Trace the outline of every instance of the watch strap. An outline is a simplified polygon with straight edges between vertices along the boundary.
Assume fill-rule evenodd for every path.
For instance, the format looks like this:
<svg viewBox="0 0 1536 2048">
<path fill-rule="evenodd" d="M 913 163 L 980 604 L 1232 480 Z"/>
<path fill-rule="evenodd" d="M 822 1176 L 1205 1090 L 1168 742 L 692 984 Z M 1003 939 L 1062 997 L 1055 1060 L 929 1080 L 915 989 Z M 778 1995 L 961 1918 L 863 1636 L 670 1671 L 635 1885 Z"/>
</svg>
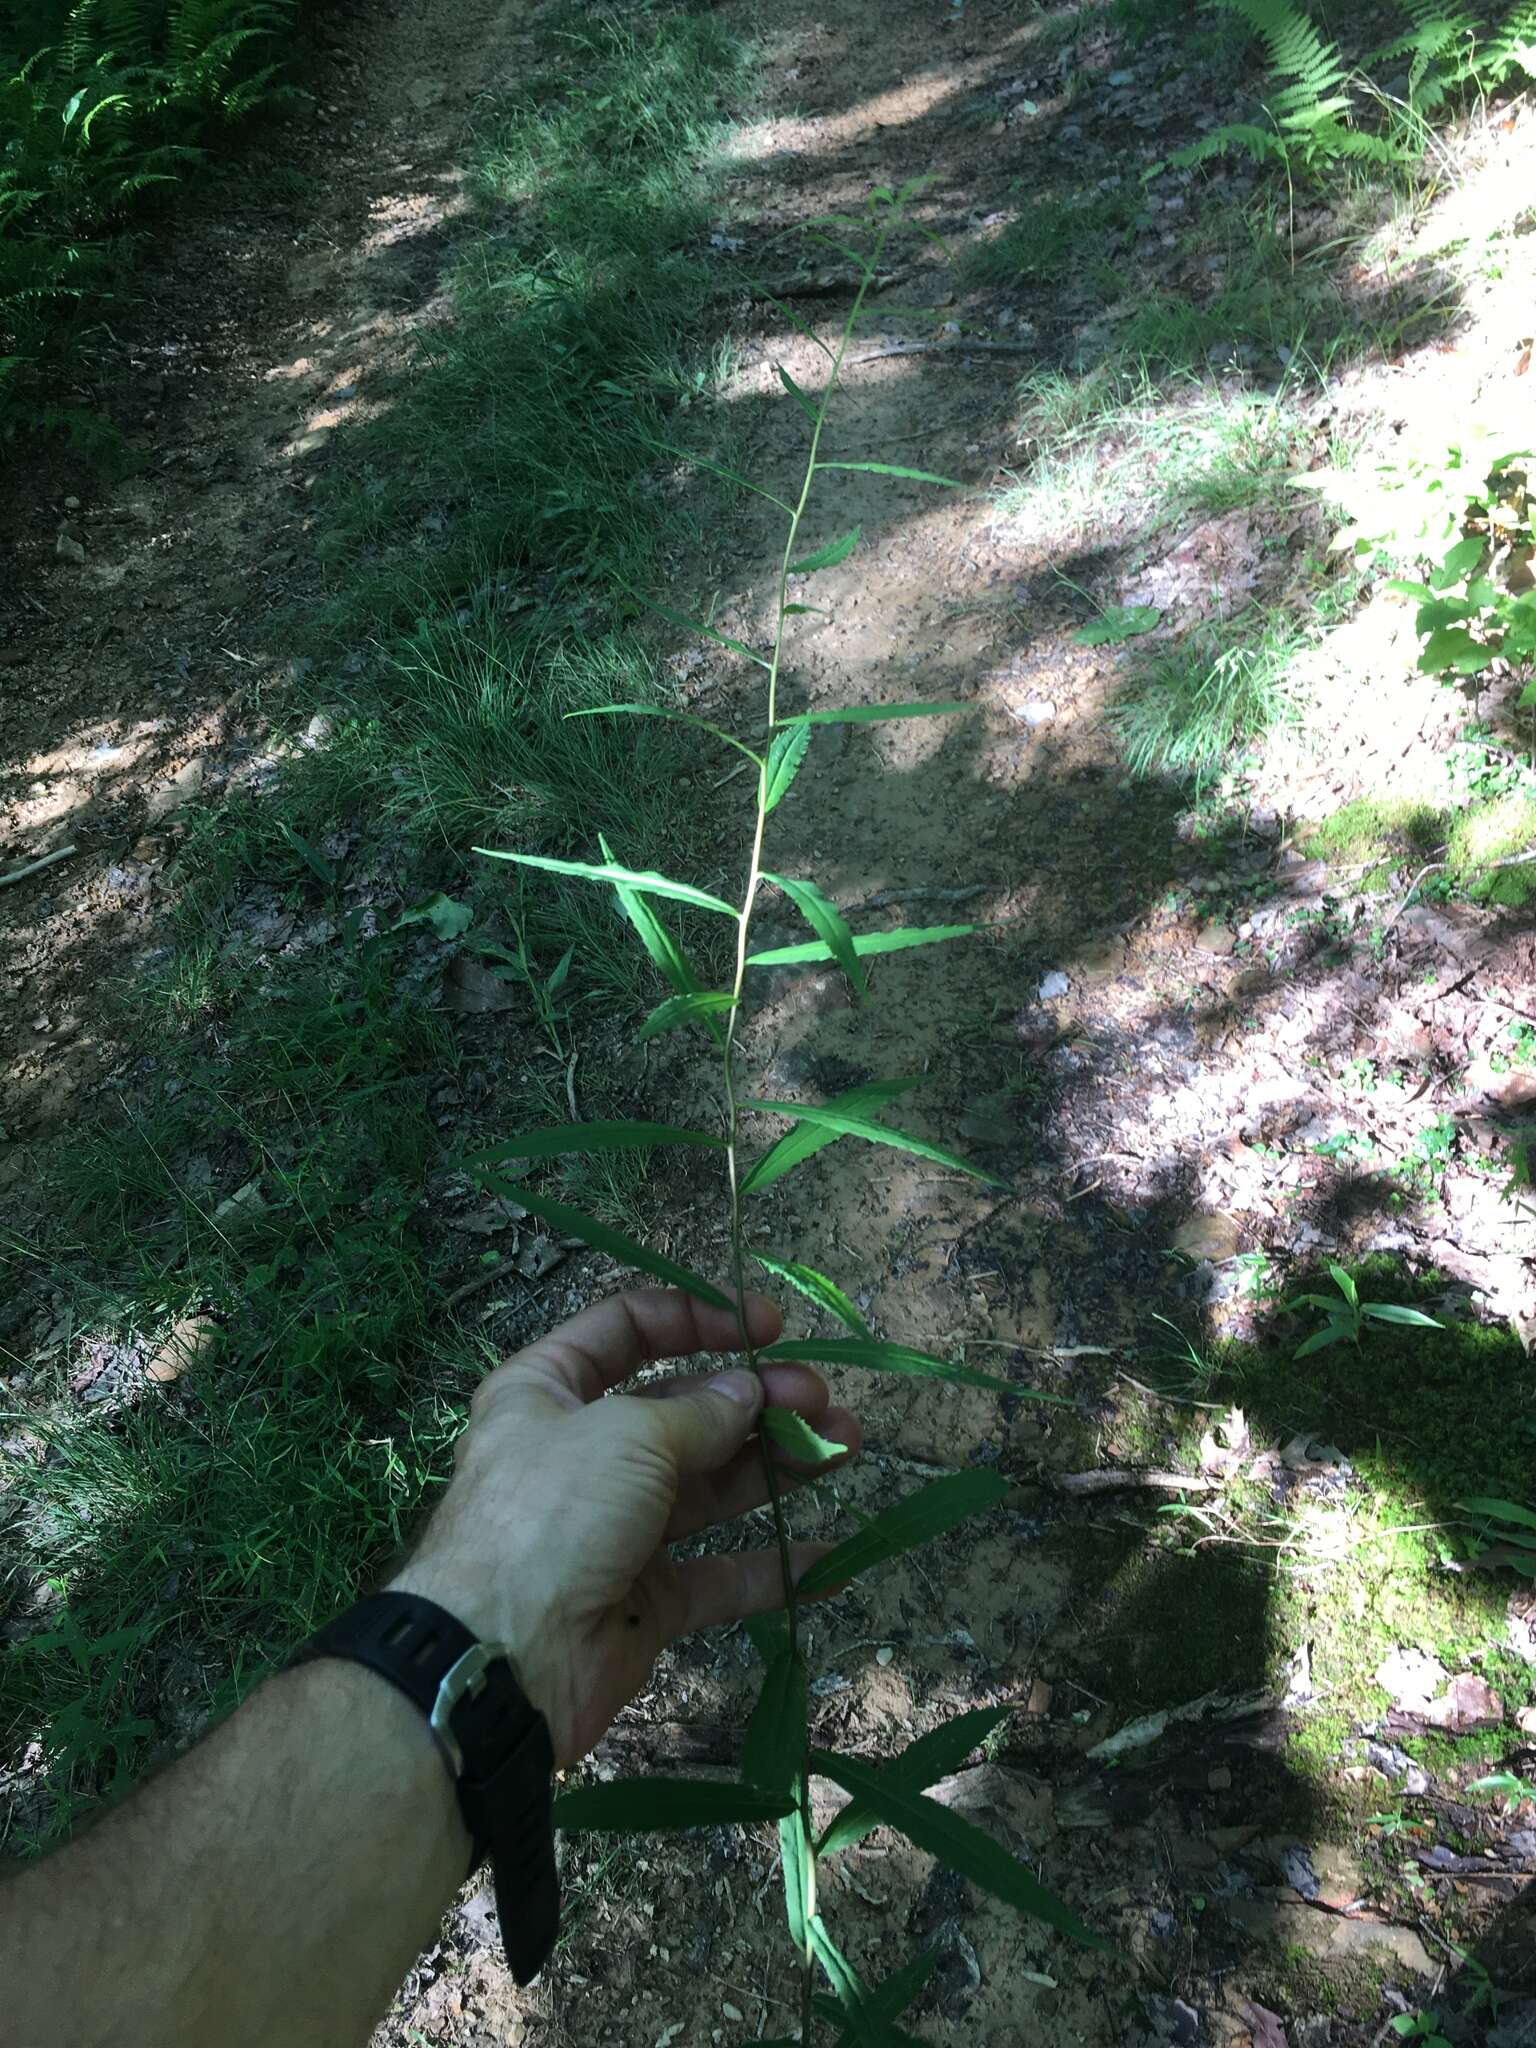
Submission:
<svg viewBox="0 0 1536 2048">
<path fill-rule="evenodd" d="M 523 1694 L 503 1645 L 482 1644 L 467 1627 L 433 1601 L 403 1591 L 369 1595 L 309 1637 L 289 1659 L 292 1666 L 331 1656 L 360 1663 L 404 1693 L 428 1719 L 455 1780 L 461 1810 L 475 1846 L 471 1871 L 489 1855 L 503 1942 L 509 1965 L 520 1986 L 536 1977 L 554 1944 L 559 1924 L 559 1889 L 552 1814 L 553 1749 L 546 1721 Z"/>
</svg>

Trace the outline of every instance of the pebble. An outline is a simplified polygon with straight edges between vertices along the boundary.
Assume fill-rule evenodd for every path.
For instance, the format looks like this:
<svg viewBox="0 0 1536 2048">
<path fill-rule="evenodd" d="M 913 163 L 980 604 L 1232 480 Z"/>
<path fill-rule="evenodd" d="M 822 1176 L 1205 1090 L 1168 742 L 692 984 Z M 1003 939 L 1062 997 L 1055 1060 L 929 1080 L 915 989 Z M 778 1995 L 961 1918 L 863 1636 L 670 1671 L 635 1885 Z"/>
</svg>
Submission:
<svg viewBox="0 0 1536 2048">
<path fill-rule="evenodd" d="M 1068 994 L 1071 986 L 1070 978 L 1062 971 L 1054 970 L 1047 973 L 1040 982 L 1037 994 L 1040 1001 L 1047 1002 L 1059 999 Z"/>
<path fill-rule="evenodd" d="M 1049 699 L 1033 698 L 1012 709 L 1014 717 L 1033 729 L 1054 721 L 1057 715 L 1057 707 Z"/>
</svg>

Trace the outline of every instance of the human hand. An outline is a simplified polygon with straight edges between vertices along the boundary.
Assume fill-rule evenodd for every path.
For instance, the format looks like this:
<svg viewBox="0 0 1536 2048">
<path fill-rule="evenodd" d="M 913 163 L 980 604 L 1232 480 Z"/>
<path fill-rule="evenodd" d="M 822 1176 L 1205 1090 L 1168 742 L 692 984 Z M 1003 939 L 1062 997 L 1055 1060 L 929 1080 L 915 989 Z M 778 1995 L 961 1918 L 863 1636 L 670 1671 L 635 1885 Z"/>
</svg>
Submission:
<svg viewBox="0 0 1536 2048">
<path fill-rule="evenodd" d="M 859 1425 L 811 1368 L 788 1364 L 671 1379 L 625 1394 L 612 1393 L 642 1362 L 740 1348 L 735 1312 L 704 1306 L 678 1290 L 635 1290 L 608 1298 L 550 1333 L 491 1374 L 475 1392 L 469 1426 L 456 1448 L 456 1473 L 416 1552 L 392 1586 L 433 1599 L 484 1639 L 507 1643 L 523 1690 L 548 1720 L 558 1768 L 568 1767 L 595 1744 L 620 1708 L 642 1688 L 662 1647 L 677 1635 L 780 1607 L 784 1598 L 780 1554 L 771 1548 L 674 1561 L 665 1546 L 764 1504 L 767 1492 L 759 1445 L 752 1438 L 764 1401 L 793 1409 L 852 1455 L 860 1445 Z M 763 1297 L 748 1296 L 746 1325 L 754 1346 L 771 1343 L 782 1325 L 778 1310 Z M 797 1578 L 827 1546 L 793 1544 L 790 1565 Z M 775 1453 L 782 1492 L 796 1485 L 795 1468 Z"/>
</svg>

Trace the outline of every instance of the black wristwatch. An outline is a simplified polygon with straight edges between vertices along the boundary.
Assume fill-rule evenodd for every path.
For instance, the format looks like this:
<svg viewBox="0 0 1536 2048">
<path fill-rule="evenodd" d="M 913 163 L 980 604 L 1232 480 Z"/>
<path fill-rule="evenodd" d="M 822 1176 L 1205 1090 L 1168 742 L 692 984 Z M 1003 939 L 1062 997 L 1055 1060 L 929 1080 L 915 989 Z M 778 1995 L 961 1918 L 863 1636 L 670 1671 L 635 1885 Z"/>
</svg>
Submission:
<svg viewBox="0 0 1536 2048">
<path fill-rule="evenodd" d="M 471 1873 L 489 1856 L 506 1960 L 520 1986 L 531 1982 L 547 1959 L 559 1929 L 559 1895 L 552 1814 L 553 1749 L 547 1723 L 521 1691 L 505 1644 L 479 1641 L 469 1629 L 432 1601 L 405 1592 L 385 1592 L 365 1598 L 306 1640 L 289 1660 L 292 1666 L 327 1657 L 359 1662 L 403 1691 L 425 1714 L 455 1781 L 463 1816 L 474 1844 Z"/>
</svg>

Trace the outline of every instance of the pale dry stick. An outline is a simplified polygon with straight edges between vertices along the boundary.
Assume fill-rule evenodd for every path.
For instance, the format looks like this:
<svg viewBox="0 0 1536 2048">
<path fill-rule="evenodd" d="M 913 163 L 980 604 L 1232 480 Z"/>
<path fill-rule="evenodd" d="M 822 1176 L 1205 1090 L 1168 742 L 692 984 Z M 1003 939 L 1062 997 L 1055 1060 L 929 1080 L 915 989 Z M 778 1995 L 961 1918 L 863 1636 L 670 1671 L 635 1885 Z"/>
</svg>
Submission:
<svg viewBox="0 0 1536 2048">
<path fill-rule="evenodd" d="M 19 868 L 0 876 L 0 888 L 16 883 L 75 854 L 79 850 L 73 843 L 35 859 Z"/>
<path fill-rule="evenodd" d="M 1053 1491 L 1071 1496 L 1090 1496 L 1108 1492 L 1129 1490 L 1196 1491 L 1219 1491 L 1223 1482 L 1200 1476 L 1191 1476 L 1173 1472 L 1124 1468 L 1097 1468 L 1089 1471 L 1056 1475 L 1047 1482 Z"/>
<path fill-rule="evenodd" d="M 742 1216 L 738 1154 L 740 1111 L 735 1075 L 735 1057 L 745 981 L 750 924 L 762 878 L 762 856 L 768 810 L 768 752 L 759 760 L 756 811 L 748 873 L 738 918 L 736 960 L 721 1060 L 726 1127 L 726 1161 L 730 1201 L 730 1240 L 739 1334 L 750 1370 L 760 1371 L 746 1324 L 746 1250 Z M 788 575 L 817 471 L 819 450 L 828 410 L 890 228 L 881 228 L 841 334 L 813 420 L 811 439 L 798 500 L 791 511 L 777 580 L 775 633 L 768 667 L 766 723 L 770 748 L 777 723 L 777 697 L 788 613 Z M 781 1492 L 768 1438 L 760 1434 L 759 1447 L 782 1573 L 791 1660 L 799 1658 L 799 1618 L 791 1567 L 790 1545 Z M 798 1815 L 804 1838 L 809 1875 L 806 1919 L 814 1913 L 814 1823 L 810 1801 L 809 1728 L 798 1784 Z M 812 2040 L 813 1955 L 808 1942 L 802 1954 L 800 2029 L 802 2044 Z"/>
<path fill-rule="evenodd" d="M 1034 344 L 972 340 L 944 342 L 910 342 L 891 345 L 871 352 L 857 359 L 856 367 L 891 357 L 923 353 L 952 355 L 971 353 L 989 353 L 1009 355 L 1038 355 L 1040 349 Z"/>
<path fill-rule="evenodd" d="M 1443 871 L 1449 866 L 1448 862 L 1440 861 L 1430 864 L 1421 870 L 1383 928 L 1381 936 L 1384 940 L 1408 907 L 1422 882 L 1432 874 Z M 1494 872 L 1536 862 L 1536 852 L 1529 852 L 1496 861 L 1475 863 L 1479 872 Z"/>
</svg>

